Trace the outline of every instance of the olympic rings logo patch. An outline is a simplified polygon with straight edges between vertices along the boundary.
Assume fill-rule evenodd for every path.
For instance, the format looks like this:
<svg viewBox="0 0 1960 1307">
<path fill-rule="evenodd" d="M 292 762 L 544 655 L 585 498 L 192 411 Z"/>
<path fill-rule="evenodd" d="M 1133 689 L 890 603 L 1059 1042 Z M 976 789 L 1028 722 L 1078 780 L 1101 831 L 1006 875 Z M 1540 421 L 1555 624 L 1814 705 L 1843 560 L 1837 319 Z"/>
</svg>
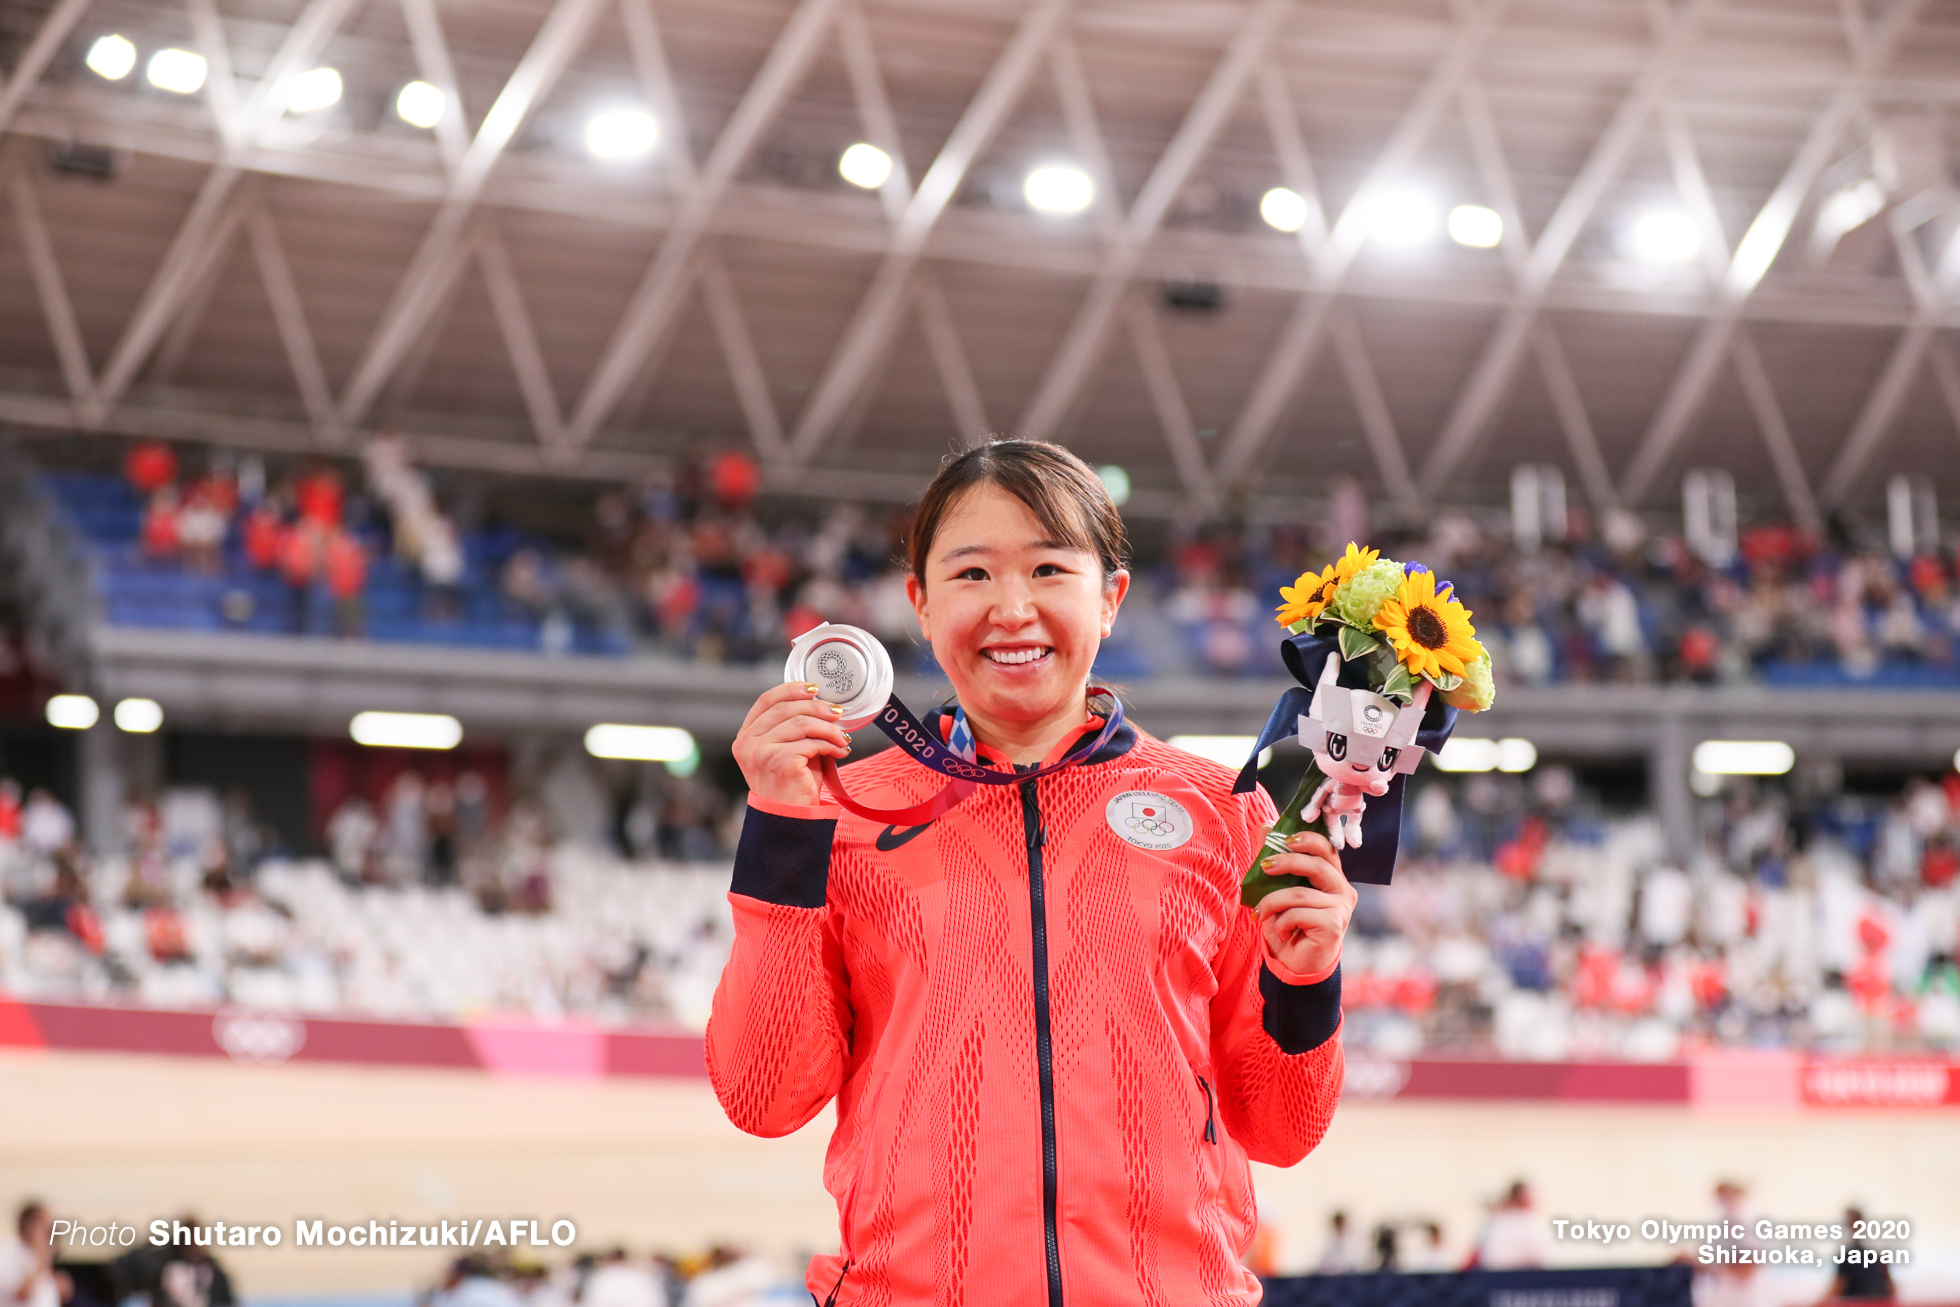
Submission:
<svg viewBox="0 0 1960 1307">
<path fill-rule="evenodd" d="M 1166 851 L 1180 847 L 1191 839 L 1194 833 L 1194 823 L 1183 805 L 1163 794 L 1151 791 L 1126 791 L 1112 797 L 1106 807 L 1106 821 L 1112 831 L 1120 838 L 1137 847 L 1155 851 Z"/>
</svg>

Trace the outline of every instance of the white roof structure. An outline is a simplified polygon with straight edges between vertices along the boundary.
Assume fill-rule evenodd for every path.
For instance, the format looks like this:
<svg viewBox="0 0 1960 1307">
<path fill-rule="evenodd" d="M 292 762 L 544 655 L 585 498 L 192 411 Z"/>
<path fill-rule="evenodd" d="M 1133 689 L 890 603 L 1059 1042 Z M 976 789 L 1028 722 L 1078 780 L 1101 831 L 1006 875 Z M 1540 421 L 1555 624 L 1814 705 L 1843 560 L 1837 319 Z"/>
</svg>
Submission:
<svg viewBox="0 0 1960 1307">
<path fill-rule="evenodd" d="M 1049 436 L 1129 471 L 1142 512 L 1205 510 L 1240 492 L 1296 502 L 1344 474 L 1411 519 L 1437 504 L 1501 499 L 1515 463 L 1554 464 L 1592 507 L 1669 508 L 1688 468 L 1727 468 L 1755 514 L 1815 522 L 1837 504 L 1877 504 L 1891 474 L 1924 475 L 1960 495 L 1960 372 L 1950 338 L 1960 294 L 1959 212 L 1944 125 L 1960 89 L 1960 0 L 184 0 L 15 0 L 0 17 L 0 423 L 334 453 L 393 426 L 430 462 L 518 473 L 632 477 L 702 442 L 746 445 L 782 492 L 906 497 L 946 450 L 995 430 Z M 1079 213 L 1037 213 L 1022 184 L 1041 165 L 1079 169 L 1093 193 Z M 202 54 L 209 74 L 191 95 L 148 84 L 146 62 L 166 47 Z M 894 164 L 876 191 L 843 180 L 838 159 L 862 141 Z M 330 66 L 345 92 L 325 109 L 288 111 L 298 78 Z M 135 44 L 136 66 L 116 81 L 89 69 L 87 52 L 107 33 Z M 441 91 L 434 129 L 412 126 L 395 108 L 411 80 Z M 630 118 L 609 159 L 587 150 L 589 120 L 610 111 Z M 1445 216 L 1462 204 L 1490 211 L 1464 220 L 1495 248 L 1453 242 Z M 1278 206 L 1294 233 L 1261 221 L 1262 197 L 1278 186 L 1301 198 Z"/>
</svg>

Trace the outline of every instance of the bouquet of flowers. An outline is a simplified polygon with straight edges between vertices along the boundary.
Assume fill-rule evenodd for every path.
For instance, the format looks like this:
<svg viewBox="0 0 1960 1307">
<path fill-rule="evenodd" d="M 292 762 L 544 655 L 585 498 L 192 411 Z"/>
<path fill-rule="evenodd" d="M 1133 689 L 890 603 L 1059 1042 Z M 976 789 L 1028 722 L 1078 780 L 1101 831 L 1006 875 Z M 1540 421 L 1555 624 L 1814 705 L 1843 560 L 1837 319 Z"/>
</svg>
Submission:
<svg viewBox="0 0 1960 1307">
<path fill-rule="evenodd" d="M 1281 651 L 1300 686 L 1282 698 L 1240 778 L 1239 790 L 1250 789 L 1259 751 L 1295 729 L 1314 759 L 1242 882 L 1242 902 L 1252 907 L 1274 889 L 1302 883 L 1297 877 L 1268 875 L 1264 864 L 1299 830 L 1320 830 L 1344 853 L 1343 866 L 1355 882 L 1386 883 L 1393 867 L 1404 778 L 1448 739 L 1458 712 L 1488 710 L 1494 699 L 1490 659 L 1452 588 L 1419 563 L 1401 563 L 1350 543 L 1344 555 L 1322 571 L 1305 573 L 1284 589 L 1276 620 L 1291 633 Z"/>
</svg>

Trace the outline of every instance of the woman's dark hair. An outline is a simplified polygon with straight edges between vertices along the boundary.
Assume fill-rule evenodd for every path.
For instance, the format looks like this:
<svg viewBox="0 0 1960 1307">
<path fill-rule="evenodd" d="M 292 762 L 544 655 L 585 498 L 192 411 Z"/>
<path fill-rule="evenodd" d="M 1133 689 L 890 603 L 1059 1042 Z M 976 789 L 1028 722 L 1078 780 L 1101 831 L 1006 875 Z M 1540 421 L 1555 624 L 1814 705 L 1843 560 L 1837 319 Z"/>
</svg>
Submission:
<svg viewBox="0 0 1960 1307">
<path fill-rule="evenodd" d="M 1015 439 L 997 439 L 947 458 L 921 498 L 909 535 L 908 550 L 910 571 L 923 585 L 930 549 L 945 515 L 969 490 L 982 485 L 995 485 L 1026 505 L 1052 542 L 1097 555 L 1106 583 L 1129 564 L 1129 545 L 1122 518 L 1097 474 L 1076 455 L 1056 443 Z"/>
</svg>

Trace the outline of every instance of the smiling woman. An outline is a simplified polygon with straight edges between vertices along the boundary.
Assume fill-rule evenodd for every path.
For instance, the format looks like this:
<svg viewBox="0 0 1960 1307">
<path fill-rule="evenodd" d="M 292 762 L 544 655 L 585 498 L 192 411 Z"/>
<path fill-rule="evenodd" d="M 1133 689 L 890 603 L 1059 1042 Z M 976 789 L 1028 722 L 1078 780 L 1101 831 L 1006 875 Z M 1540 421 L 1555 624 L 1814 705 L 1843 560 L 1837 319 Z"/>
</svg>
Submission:
<svg viewBox="0 0 1960 1307">
<path fill-rule="evenodd" d="M 919 825 L 885 825 L 943 785 L 905 749 L 890 750 L 845 769 L 868 808 L 825 803 L 822 766 L 850 751 L 838 708 L 800 680 L 762 694 L 733 746 L 751 790 L 731 891 L 736 935 L 706 1037 L 710 1078 L 731 1121 L 755 1135 L 787 1135 L 837 1101 L 826 1183 L 839 1204 L 840 1249 L 813 1259 L 805 1282 L 818 1303 L 975 1301 L 1062 1304 L 1259 1301 L 1259 1284 L 1239 1263 L 1254 1231 L 1249 1159 L 1290 1166 L 1319 1143 L 1342 1082 L 1338 951 L 1356 898 L 1326 837 L 1303 833 L 1274 862 L 1310 883 L 1274 892 L 1252 913 L 1239 905 L 1238 870 L 1259 846 L 1274 810 L 1263 790 L 1234 795 L 1231 770 L 1143 735 L 1087 684 L 1129 586 L 1122 521 L 1097 475 L 1059 445 L 1000 440 L 949 459 L 922 499 L 910 543 L 909 598 L 957 701 L 922 721 L 936 744 L 1000 776 Z"/>
<path fill-rule="evenodd" d="M 954 461 L 931 484 L 921 502 L 909 544 L 911 572 L 907 587 L 923 632 L 954 687 L 971 729 L 1017 764 L 1040 760 L 1062 735 L 1081 725 L 1087 708 L 1082 693 L 1101 640 L 1108 637 L 1129 584 L 1127 539 L 1121 519 L 1096 473 L 1058 445 L 1002 441 L 982 447 Z"/>
</svg>

